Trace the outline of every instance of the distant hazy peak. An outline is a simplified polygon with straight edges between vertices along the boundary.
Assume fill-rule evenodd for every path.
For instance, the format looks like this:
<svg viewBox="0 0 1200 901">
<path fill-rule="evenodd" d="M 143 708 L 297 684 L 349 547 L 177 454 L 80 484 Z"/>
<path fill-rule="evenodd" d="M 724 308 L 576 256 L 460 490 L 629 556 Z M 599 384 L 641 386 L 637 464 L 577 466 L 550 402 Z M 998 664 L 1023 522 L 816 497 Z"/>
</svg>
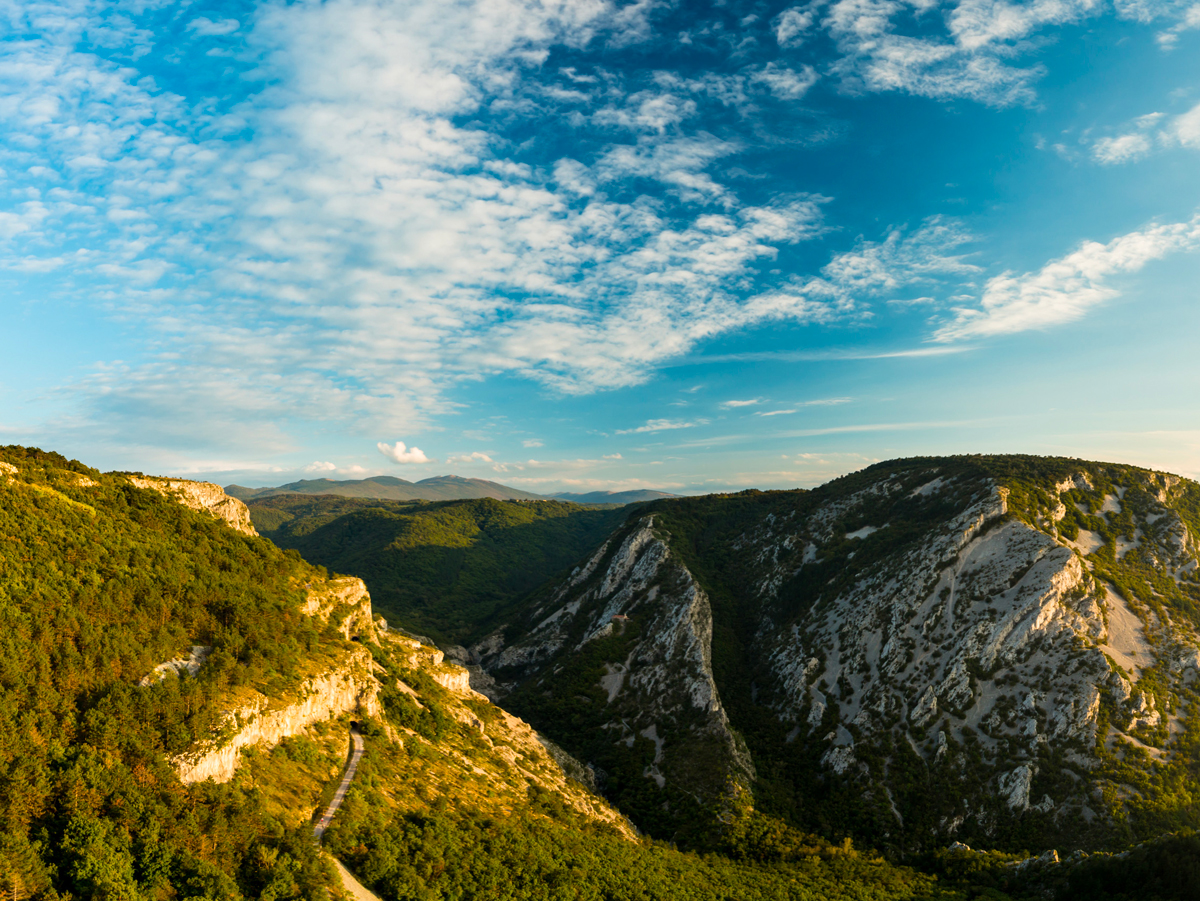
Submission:
<svg viewBox="0 0 1200 901">
<path fill-rule="evenodd" d="M 667 498 L 677 497 L 678 495 L 656 490 L 642 489 L 622 491 L 597 491 L 586 493 L 574 493 L 564 492 L 553 495 L 555 499 L 584 504 L 623 504 L 638 503 Z"/>
<path fill-rule="evenodd" d="M 387 500 L 452 500 L 486 498 L 501 500 L 543 500 L 547 497 L 486 480 L 452 475 L 443 475 L 423 479 L 415 483 L 391 476 L 377 476 L 359 480 L 336 481 L 324 478 L 298 481 L 274 487 L 252 488 L 236 485 L 228 485 L 224 491 L 230 496 L 247 501 L 283 494 L 324 495 Z M 675 496 L 661 491 L 636 490 L 617 492 L 598 491 L 584 494 L 565 493 L 554 495 L 554 499 L 586 504 L 627 504 Z"/>
</svg>

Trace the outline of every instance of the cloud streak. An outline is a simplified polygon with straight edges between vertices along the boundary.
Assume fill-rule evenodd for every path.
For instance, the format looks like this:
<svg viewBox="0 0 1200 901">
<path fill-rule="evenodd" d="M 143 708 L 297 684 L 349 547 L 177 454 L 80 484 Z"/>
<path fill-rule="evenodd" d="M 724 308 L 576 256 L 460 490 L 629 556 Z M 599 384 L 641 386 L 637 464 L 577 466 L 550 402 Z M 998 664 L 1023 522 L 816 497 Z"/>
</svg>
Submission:
<svg viewBox="0 0 1200 901">
<path fill-rule="evenodd" d="M 978 308 L 957 308 L 954 319 L 934 332 L 933 339 L 939 343 L 991 337 L 1050 327 L 1079 319 L 1100 304 L 1120 293 L 1110 282 L 1113 278 L 1139 270 L 1149 263 L 1174 253 L 1200 249 L 1200 214 L 1187 221 L 1149 227 L 1116 238 L 1106 244 L 1087 242 L 1071 253 L 1047 264 L 1039 270 L 1019 275 L 1005 274 L 988 280 Z"/>
<path fill-rule="evenodd" d="M 706 420 L 689 421 L 681 420 L 657 419 L 648 421 L 645 425 L 625 430 L 617 430 L 616 434 L 622 435 L 631 434 L 654 433 L 665 431 L 692 428 L 706 424 Z"/>
</svg>

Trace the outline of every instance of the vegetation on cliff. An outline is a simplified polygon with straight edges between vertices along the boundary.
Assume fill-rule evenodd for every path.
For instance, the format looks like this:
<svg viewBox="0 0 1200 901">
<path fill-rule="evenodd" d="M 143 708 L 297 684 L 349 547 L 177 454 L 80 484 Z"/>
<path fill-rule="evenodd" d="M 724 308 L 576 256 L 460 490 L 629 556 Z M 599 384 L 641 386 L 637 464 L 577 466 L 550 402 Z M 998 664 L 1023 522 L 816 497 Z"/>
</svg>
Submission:
<svg viewBox="0 0 1200 901">
<path fill-rule="evenodd" d="M 748 492 L 661 501 L 638 509 L 703 589 L 711 606 L 711 670 L 735 737 L 744 738 L 754 763 L 753 807 L 805 831 L 875 843 L 905 854 L 959 837 L 1008 849 L 1118 848 L 1168 831 L 1200 825 L 1200 805 L 1191 787 L 1200 743 L 1200 696 L 1187 668 L 1196 651 L 1193 625 L 1200 600 L 1194 537 L 1200 534 L 1200 485 L 1133 467 L 1066 459 L 1002 456 L 891 460 L 809 491 Z M 620 686 L 633 680 L 655 604 L 642 586 L 612 610 L 606 596 L 553 618 L 583 596 L 588 583 L 551 585 L 514 606 L 500 635 L 510 650 L 499 653 L 492 638 L 480 644 L 489 670 L 511 693 L 504 702 L 571 751 L 613 775 L 606 791 L 644 828 L 661 837 L 713 848 L 728 799 L 711 792 L 697 803 L 658 761 L 675 745 L 677 757 L 708 767 L 684 705 L 657 720 L 655 737 L 625 730 Z M 959 706 L 947 699 L 929 725 L 908 716 L 953 641 L 998 628 L 1003 615 L 992 601 L 1019 585 L 1030 565 L 1013 560 L 995 596 L 964 575 L 955 604 L 977 612 L 939 645 L 917 640 L 895 666 L 924 681 L 910 684 L 871 669 L 861 658 L 840 678 L 813 685 L 827 705 L 781 697 L 777 654 L 784 645 L 803 648 L 817 674 L 844 641 L 849 655 L 859 637 L 843 631 L 833 646 L 808 631 L 865 584 L 902 586 L 914 605 L 945 603 L 951 589 L 935 587 L 958 559 L 952 546 L 945 557 L 920 559 L 953 535 L 955 519 L 978 507 L 979 533 L 968 515 L 962 528 L 983 537 L 1023 523 L 1036 531 L 1037 550 L 1077 573 L 1078 585 L 1045 615 L 1074 617 L 1094 632 L 1074 632 L 1064 624 L 1058 647 L 1033 643 L 1020 652 L 1035 658 L 1022 669 L 984 663 L 980 652 L 966 652 L 962 682 L 970 700 Z M 1102 654 L 1103 609 L 1123 608 L 1153 662 L 1128 673 Z M 898 710 L 855 722 L 839 712 L 855 700 L 849 676 L 863 685 L 888 682 L 906 701 Z M 1095 711 L 1037 706 L 1069 671 L 1095 682 Z M 984 696 L 997 706 L 994 720 L 955 732 L 953 725 Z M 1036 732 L 1016 745 L 1020 760 L 1007 755 L 1014 742 L 1003 730 L 1019 712 Z M 629 616 L 609 637 L 590 637 L 605 616 L 619 609 Z M 615 535 L 590 580 L 597 583 L 633 523 Z M 831 766 L 832 741 L 854 746 L 851 766 Z M 542 635 L 551 621 L 573 623 L 563 634 Z M 888 636 L 890 612 L 871 628 Z M 1020 764 L 1024 789 L 1010 787 Z M 1051 657 L 1069 662 L 1061 672 L 1049 666 Z M 994 500 L 1007 497 L 1007 514 Z"/>
<path fill-rule="evenodd" d="M 253 798 L 239 798 L 221 786 L 181 786 L 169 757 L 222 729 L 220 699 L 248 684 L 275 691 L 295 683 L 322 636 L 299 611 L 302 581 L 317 575 L 311 567 L 260 538 L 248 537 L 116 474 L 106 475 L 55 454 L 17 447 L 0 448 L 0 629 L 0 869 L 18 897 L 135 898 L 170 890 L 177 898 L 310 898 L 329 878 L 305 833 L 261 814 Z M 213 648 L 197 675 L 139 684 L 159 663 L 178 657 L 195 644 Z"/>
</svg>

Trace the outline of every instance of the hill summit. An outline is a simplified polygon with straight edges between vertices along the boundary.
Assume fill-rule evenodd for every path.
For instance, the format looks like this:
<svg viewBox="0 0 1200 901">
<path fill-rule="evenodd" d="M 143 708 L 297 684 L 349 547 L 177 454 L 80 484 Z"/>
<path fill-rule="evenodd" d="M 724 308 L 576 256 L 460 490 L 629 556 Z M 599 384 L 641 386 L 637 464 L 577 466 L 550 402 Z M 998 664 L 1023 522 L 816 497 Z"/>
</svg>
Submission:
<svg viewBox="0 0 1200 901">
<path fill-rule="evenodd" d="M 550 496 L 539 495 L 487 480 L 450 475 L 432 477 L 414 482 L 391 476 L 377 476 L 359 480 L 338 481 L 327 479 L 302 480 L 274 487 L 250 488 L 234 484 L 225 487 L 225 494 L 245 502 L 283 495 L 315 496 L 327 495 L 351 498 L 402 501 L 436 501 L 490 498 L 498 500 L 535 500 L 554 499 L 586 505 L 625 505 L 676 496 L 666 492 L 646 489 L 618 491 L 597 491 L 582 493 L 561 492 Z"/>
</svg>

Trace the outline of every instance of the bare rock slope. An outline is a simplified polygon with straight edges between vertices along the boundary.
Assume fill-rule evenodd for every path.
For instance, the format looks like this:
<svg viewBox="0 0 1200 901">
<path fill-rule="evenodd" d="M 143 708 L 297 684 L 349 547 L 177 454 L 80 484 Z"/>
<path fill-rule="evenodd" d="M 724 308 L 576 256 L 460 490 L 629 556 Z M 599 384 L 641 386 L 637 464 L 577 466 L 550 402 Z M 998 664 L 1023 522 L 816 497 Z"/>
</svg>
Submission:
<svg viewBox="0 0 1200 901">
<path fill-rule="evenodd" d="M 518 619 L 471 648 L 479 685 L 604 771 L 620 770 L 612 794 L 656 823 L 692 798 L 726 813 L 743 798 L 819 829 L 868 833 L 912 846 L 963 836 L 1001 844 L 1066 837 L 1080 846 L 1109 844 L 1119 834 L 1186 822 L 1198 813 L 1173 786 L 1200 757 L 1197 674 L 1200 663 L 1200 589 L 1195 532 L 1200 525 L 1200 486 L 1185 479 L 1123 466 L 1033 458 L 949 458 L 884 463 L 811 492 L 773 492 L 659 502 L 628 524 L 562 584 L 536 598 Z"/>
</svg>

